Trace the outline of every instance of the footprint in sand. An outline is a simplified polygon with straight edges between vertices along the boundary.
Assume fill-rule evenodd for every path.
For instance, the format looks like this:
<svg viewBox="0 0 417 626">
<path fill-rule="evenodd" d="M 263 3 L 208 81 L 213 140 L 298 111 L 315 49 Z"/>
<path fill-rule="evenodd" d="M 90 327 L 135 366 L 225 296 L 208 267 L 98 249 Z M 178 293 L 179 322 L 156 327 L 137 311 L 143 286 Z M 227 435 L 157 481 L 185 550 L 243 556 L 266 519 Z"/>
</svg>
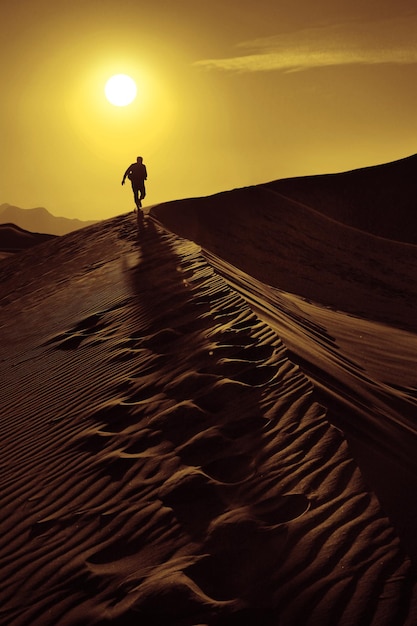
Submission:
<svg viewBox="0 0 417 626">
<path fill-rule="evenodd" d="M 102 321 L 103 313 L 96 313 L 85 318 L 75 325 L 68 331 L 57 336 L 47 341 L 46 344 L 56 344 L 54 349 L 69 350 L 76 350 L 86 338 L 97 333 L 103 329 L 105 325 Z"/>
<path fill-rule="evenodd" d="M 153 418 L 149 420 L 148 425 L 151 428 L 162 432 L 165 438 L 172 442 L 176 446 L 183 444 L 203 429 L 207 428 L 210 423 L 210 416 L 203 410 L 190 401 L 184 401 L 173 405 L 162 411 Z"/>
<path fill-rule="evenodd" d="M 254 387 L 258 387 L 266 384 L 272 381 L 276 374 L 276 367 L 272 366 L 262 365 L 257 366 L 252 363 L 245 360 L 235 359 L 223 359 L 217 363 L 224 376 L 241 383 Z"/>
<path fill-rule="evenodd" d="M 197 469 L 188 468 L 187 470 L 180 470 L 161 486 L 158 496 L 166 506 L 171 508 L 184 529 L 192 536 L 201 535 L 215 518 L 224 510 L 224 503 L 220 495 L 218 487 L 213 480 Z"/>
<path fill-rule="evenodd" d="M 258 503 L 253 509 L 255 515 L 264 525 L 270 528 L 293 521 L 305 514 L 310 508 L 310 502 L 308 498 L 302 494 L 287 494 L 267 499 Z"/>
<path fill-rule="evenodd" d="M 130 407 L 119 402 L 115 404 L 109 404 L 96 409 L 92 414 L 91 417 L 97 422 L 106 424 L 112 432 L 120 432 L 138 421 L 138 418 L 133 413 Z"/>
<path fill-rule="evenodd" d="M 249 507 L 243 507 L 228 511 L 213 521 L 208 529 L 204 548 L 207 554 L 198 562 L 190 566 L 185 572 L 206 595 L 218 601 L 241 599 L 261 602 L 263 597 L 269 597 L 268 581 L 272 581 L 280 554 L 287 544 L 287 523 L 301 515 L 308 509 L 309 504 L 307 498 L 300 494 L 290 494 L 272 499 L 256 510 Z"/>
<path fill-rule="evenodd" d="M 235 358 L 247 361 L 248 362 L 256 363 L 263 362 L 272 357 L 276 349 L 272 346 L 267 344 L 262 345 L 256 345 L 246 346 L 239 351 L 235 354 Z"/>
<path fill-rule="evenodd" d="M 235 455 L 229 455 L 222 458 L 219 458 L 203 466 L 204 473 L 215 480 L 221 483 L 231 485 L 241 483 L 247 480 L 254 475 L 254 468 L 253 457 L 245 454 L 237 454 Z"/>
</svg>

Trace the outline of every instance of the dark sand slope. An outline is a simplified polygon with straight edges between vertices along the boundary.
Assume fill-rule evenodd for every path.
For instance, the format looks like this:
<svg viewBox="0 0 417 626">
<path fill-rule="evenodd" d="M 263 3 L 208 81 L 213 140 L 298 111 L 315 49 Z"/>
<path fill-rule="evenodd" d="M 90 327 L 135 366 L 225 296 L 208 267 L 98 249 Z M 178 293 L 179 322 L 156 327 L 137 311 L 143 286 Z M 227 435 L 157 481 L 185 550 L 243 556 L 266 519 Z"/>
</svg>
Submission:
<svg viewBox="0 0 417 626">
<path fill-rule="evenodd" d="M 306 204 L 333 218 L 346 224 L 388 239 L 417 244 L 417 196 L 416 189 L 417 167 L 417 154 L 389 163 L 335 174 L 294 178 L 274 181 L 265 185 L 273 190 Z"/>
<path fill-rule="evenodd" d="M 39 244 L 54 238 L 53 235 L 29 232 L 13 224 L 0 224 L 0 259 L 6 258 L 11 255 Z"/>
<path fill-rule="evenodd" d="M 0 619 L 2 624 L 76 625 L 83 624 L 210 625 L 331 626 L 416 624 L 417 616 L 415 581 L 398 540 L 374 495 L 368 490 L 341 434 L 326 420 L 326 410 L 315 401 L 312 386 L 290 358 L 279 337 L 211 267 L 194 244 L 164 232 L 150 222 L 141 244 L 135 240 L 133 215 L 113 219 L 46 244 L 2 263 L 0 284 L 2 341 L 1 372 L 1 558 Z"/>
<path fill-rule="evenodd" d="M 240 189 L 205 198 L 192 199 L 167 203 L 151 209 L 155 216 L 175 232 L 196 242 L 264 283 L 349 313 L 417 331 L 417 246 L 381 238 L 345 224 L 300 202 L 284 196 L 265 185 L 255 187 Z"/>
</svg>

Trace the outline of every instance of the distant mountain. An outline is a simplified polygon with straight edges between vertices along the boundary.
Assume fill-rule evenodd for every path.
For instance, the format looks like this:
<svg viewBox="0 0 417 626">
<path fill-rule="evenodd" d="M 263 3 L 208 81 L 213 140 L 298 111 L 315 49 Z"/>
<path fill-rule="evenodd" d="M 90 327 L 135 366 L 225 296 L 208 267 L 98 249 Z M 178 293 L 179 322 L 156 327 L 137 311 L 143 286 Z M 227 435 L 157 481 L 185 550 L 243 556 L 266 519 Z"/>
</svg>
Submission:
<svg viewBox="0 0 417 626">
<path fill-rule="evenodd" d="M 73 231 L 78 230 L 86 226 L 96 223 L 96 221 L 84 221 L 77 219 L 71 219 L 63 217 L 57 217 L 48 212 L 45 208 L 41 207 L 29 209 L 23 209 L 6 203 L 0 206 L 0 224 L 13 224 L 27 231 L 34 233 L 40 233 L 56 235 L 63 235 Z"/>
</svg>

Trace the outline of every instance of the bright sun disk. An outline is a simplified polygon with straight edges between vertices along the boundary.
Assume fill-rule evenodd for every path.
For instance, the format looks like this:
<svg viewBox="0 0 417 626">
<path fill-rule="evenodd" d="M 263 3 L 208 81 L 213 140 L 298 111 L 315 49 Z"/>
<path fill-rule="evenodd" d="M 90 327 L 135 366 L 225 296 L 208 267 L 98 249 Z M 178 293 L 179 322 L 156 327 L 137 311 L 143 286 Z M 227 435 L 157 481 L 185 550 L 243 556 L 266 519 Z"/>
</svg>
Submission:
<svg viewBox="0 0 417 626">
<path fill-rule="evenodd" d="M 123 74 L 118 74 L 113 76 L 106 82 L 105 89 L 105 93 L 106 97 L 111 104 L 121 107 L 130 104 L 135 99 L 137 92 L 135 81 L 130 76 Z"/>
</svg>

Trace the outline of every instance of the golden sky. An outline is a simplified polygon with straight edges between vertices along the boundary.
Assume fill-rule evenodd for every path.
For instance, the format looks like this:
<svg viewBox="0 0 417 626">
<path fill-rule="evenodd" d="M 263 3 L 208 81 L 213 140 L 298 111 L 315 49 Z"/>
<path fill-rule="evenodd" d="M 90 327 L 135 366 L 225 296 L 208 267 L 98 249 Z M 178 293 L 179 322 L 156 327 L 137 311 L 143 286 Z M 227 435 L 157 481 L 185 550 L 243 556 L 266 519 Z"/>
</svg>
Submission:
<svg viewBox="0 0 417 626">
<path fill-rule="evenodd" d="M 341 171 L 394 160 L 417 152 L 417 4 L 412 0 L 214 0 L 14 0 L 2 6 L 0 15 L 1 77 L 0 117 L 1 133 L 0 204 L 5 202 L 25 208 L 44 206 L 53 214 L 92 220 L 109 217 L 134 209 L 130 187 L 120 185 L 125 168 L 141 154 L 148 169 L 146 204 L 187 197 L 199 196 L 285 177 Z M 114 73 L 128 73 L 137 82 L 138 98 L 127 107 L 115 107 L 104 98 L 104 82 Z"/>
</svg>

